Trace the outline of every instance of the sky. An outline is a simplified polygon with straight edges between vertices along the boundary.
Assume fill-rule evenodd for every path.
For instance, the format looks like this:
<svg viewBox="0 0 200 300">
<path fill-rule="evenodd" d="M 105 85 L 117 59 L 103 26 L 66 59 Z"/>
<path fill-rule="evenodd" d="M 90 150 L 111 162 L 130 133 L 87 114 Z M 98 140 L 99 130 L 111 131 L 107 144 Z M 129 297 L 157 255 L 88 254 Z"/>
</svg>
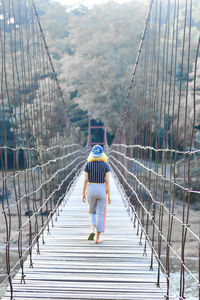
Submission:
<svg viewBox="0 0 200 300">
<path fill-rule="evenodd" d="M 98 4 L 103 4 L 110 1 L 111 0 L 53 0 L 60 3 L 64 5 L 66 5 L 70 7 L 78 7 L 82 4 L 89 7 L 90 8 L 92 8 L 93 5 Z M 124 3 L 136 1 L 134 0 L 114 0 L 114 1 L 122 4 Z M 139 0 L 137 1 L 144 2 L 149 2 L 149 0 Z"/>
</svg>

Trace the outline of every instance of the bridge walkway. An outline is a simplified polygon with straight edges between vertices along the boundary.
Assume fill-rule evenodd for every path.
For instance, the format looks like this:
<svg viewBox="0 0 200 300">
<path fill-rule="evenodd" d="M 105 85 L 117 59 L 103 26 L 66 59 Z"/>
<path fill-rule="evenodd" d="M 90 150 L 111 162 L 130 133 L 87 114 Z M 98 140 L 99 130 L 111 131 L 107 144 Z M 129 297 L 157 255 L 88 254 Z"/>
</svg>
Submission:
<svg viewBox="0 0 200 300">
<path fill-rule="evenodd" d="M 34 246 L 33 255 L 34 268 L 29 268 L 29 261 L 25 261 L 26 284 L 20 284 L 21 276 L 20 271 L 15 277 L 13 281 L 14 295 L 14 299 L 26 300 L 47 299 L 116 299 L 149 300 L 164 299 L 164 295 L 166 290 L 166 281 L 163 275 L 161 277 L 161 288 L 156 287 L 156 279 L 157 277 L 156 266 L 152 272 L 149 268 L 150 260 L 150 248 L 147 249 L 147 256 L 143 256 L 143 247 L 139 245 L 139 237 L 137 236 L 123 203 L 122 197 L 112 176 L 111 179 L 111 190 L 112 204 L 107 207 L 106 230 L 103 236 L 104 243 L 100 245 L 96 245 L 93 241 L 88 241 L 89 227 L 88 205 L 81 202 L 83 179 L 83 173 L 74 185 L 72 193 L 67 196 L 68 200 L 54 225 L 50 230 L 50 234 L 45 230 L 45 244 L 40 246 L 40 256 L 37 253 Z M 3 300 L 10 299 L 8 290 Z"/>
</svg>

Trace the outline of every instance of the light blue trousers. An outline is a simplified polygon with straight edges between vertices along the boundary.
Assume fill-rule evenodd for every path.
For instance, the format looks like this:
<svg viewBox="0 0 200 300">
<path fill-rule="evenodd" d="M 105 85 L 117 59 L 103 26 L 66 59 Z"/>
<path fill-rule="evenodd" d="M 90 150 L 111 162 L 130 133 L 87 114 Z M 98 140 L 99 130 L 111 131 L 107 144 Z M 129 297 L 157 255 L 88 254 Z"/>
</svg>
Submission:
<svg viewBox="0 0 200 300">
<path fill-rule="evenodd" d="M 90 210 L 91 220 L 91 225 L 96 225 L 97 229 L 97 232 L 103 232 L 104 219 L 105 205 L 106 197 L 105 184 L 90 184 L 89 182 L 87 192 Z"/>
</svg>

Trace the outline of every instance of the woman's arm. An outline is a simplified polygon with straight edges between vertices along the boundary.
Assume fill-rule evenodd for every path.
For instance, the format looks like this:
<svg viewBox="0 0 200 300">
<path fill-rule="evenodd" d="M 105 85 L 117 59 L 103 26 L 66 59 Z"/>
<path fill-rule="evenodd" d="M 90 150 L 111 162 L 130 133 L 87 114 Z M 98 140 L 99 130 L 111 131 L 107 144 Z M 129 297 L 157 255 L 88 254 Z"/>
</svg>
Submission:
<svg viewBox="0 0 200 300">
<path fill-rule="evenodd" d="M 83 188 L 83 194 L 82 198 L 83 202 L 86 202 L 86 194 L 88 182 L 88 174 L 89 173 L 85 172 L 85 176 Z"/>
<path fill-rule="evenodd" d="M 110 194 L 110 190 L 109 177 L 109 172 L 107 172 L 105 176 L 105 183 L 106 193 L 108 200 L 108 204 L 111 204 Z"/>
</svg>

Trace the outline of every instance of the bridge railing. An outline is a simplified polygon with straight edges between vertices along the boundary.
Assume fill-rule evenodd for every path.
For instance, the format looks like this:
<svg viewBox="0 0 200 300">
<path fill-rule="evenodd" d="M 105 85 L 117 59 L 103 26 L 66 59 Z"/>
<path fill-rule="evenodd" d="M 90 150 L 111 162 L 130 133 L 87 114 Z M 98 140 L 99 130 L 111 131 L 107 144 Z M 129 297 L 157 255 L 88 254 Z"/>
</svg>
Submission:
<svg viewBox="0 0 200 300">
<path fill-rule="evenodd" d="M 180 300 L 191 296 L 200 299 L 200 272 L 199 268 L 200 262 L 199 252 L 200 238 L 199 206 L 200 192 L 199 178 L 200 174 L 199 114 L 200 96 L 199 92 L 200 48 L 199 31 L 195 31 L 198 22 L 196 18 L 197 1 L 172 1 L 156 0 L 151 2 L 149 13 L 140 45 L 122 117 L 112 146 L 109 153 L 110 163 L 121 183 L 129 200 L 131 211 L 135 211 L 134 224 L 137 228 L 139 234 L 145 238 L 144 251 L 148 242 L 152 250 L 152 258 L 154 254 L 159 262 L 157 285 L 159 285 L 160 271 L 163 270 L 167 279 L 167 298 L 171 288 Z M 153 267 L 153 261 L 151 257 L 151 267 Z"/>
<path fill-rule="evenodd" d="M 192 293 L 198 296 L 199 282 L 198 274 L 199 248 L 199 226 L 198 211 L 196 215 L 187 210 L 188 201 L 184 208 L 181 199 L 176 199 L 178 190 L 182 194 L 185 192 L 199 195 L 199 191 L 193 191 L 183 187 L 169 175 L 169 166 L 167 163 L 168 175 L 164 175 L 161 171 L 161 165 L 147 159 L 149 148 L 139 147 L 140 151 L 135 146 L 127 146 L 122 144 L 113 146 L 109 153 L 110 164 L 118 178 L 125 192 L 129 206 L 129 212 L 132 216 L 133 224 L 137 228 L 137 232 L 140 237 L 140 244 L 144 246 L 144 254 L 146 254 L 147 243 L 151 246 L 152 254 L 150 260 L 150 268 L 153 268 L 153 256 L 158 260 L 158 271 L 157 284 L 159 287 L 160 275 L 161 270 L 165 273 L 168 283 L 168 288 L 167 295 L 174 294 L 178 296 L 178 284 L 180 283 L 181 265 L 184 270 L 184 283 L 186 291 L 192 285 Z M 184 233 L 188 235 L 183 239 L 182 232 L 183 228 L 185 229 Z M 184 248 L 184 262 L 182 259 L 182 248 Z M 184 215 L 188 218 L 185 223 L 183 219 Z"/>
<path fill-rule="evenodd" d="M 1 259 L 1 265 L 4 275 L 0 287 L 4 286 L 8 279 L 12 284 L 12 278 L 17 271 L 21 268 L 22 276 L 22 281 L 25 281 L 25 277 L 23 264 L 29 254 L 30 266 L 33 267 L 32 256 L 32 248 L 36 243 L 38 254 L 40 250 L 39 237 L 42 236 L 41 240 L 44 244 L 43 231 L 47 227 L 49 231 L 49 223 L 52 219 L 54 213 L 59 214 L 59 206 L 82 168 L 85 155 L 81 146 L 76 143 L 71 145 L 60 146 L 58 145 L 50 148 L 28 149 L 22 149 L 30 154 L 28 156 L 38 156 L 38 152 L 42 153 L 42 162 L 38 159 L 34 164 L 30 163 L 28 167 L 21 170 L 10 171 L 3 168 L 3 175 L 1 179 L 2 193 L 1 224 L 1 229 L 4 233 L 1 237 L 0 243 Z"/>
<path fill-rule="evenodd" d="M 0 186 L 0 283 L 0 292 L 9 281 L 11 293 L 11 299 L 13 298 L 12 283 L 13 276 L 20 268 L 22 281 L 25 283 L 24 262 L 29 254 L 30 267 L 33 267 L 32 256 L 33 245 L 37 244 L 37 251 L 40 251 L 39 236 L 44 243 L 43 233 L 45 228 L 49 229 L 49 223 L 54 212 L 59 213 L 59 206 L 83 165 L 86 155 L 85 149 L 80 146 L 68 115 L 66 107 L 44 36 L 33 0 L 0 0 L 0 65 L 1 69 L 0 80 L 1 91 L 0 116 L 0 167 L 1 171 Z"/>
</svg>

